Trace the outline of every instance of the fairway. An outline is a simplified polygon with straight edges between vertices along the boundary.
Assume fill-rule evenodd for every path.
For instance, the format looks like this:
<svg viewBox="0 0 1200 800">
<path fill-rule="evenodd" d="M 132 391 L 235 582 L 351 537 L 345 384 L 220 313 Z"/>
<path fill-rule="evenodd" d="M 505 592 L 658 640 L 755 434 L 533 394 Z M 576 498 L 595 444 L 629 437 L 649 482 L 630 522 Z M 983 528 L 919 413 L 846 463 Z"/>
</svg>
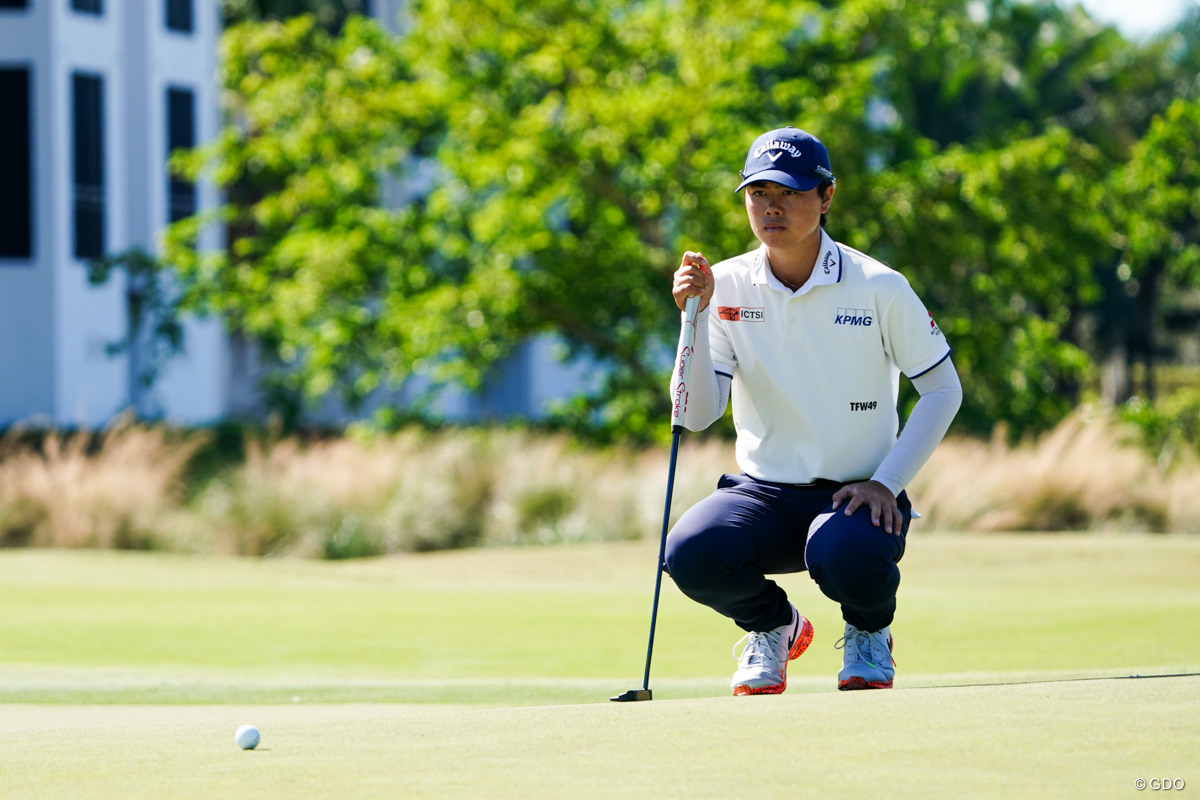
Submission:
<svg viewBox="0 0 1200 800">
<path fill-rule="evenodd" d="M 0 797 L 260 797 L 723 797 L 1136 797 L 1135 779 L 1181 779 L 1200 789 L 1200 676 L 1200 557 L 1200 538 L 1123 535 L 912 535 L 906 557 L 896 626 L 897 688 L 890 692 L 834 692 L 841 627 L 837 611 L 802 574 L 780 580 L 817 629 L 814 645 L 791 669 L 788 692 L 780 697 L 728 698 L 735 629 L 664 584 L 649 703 L 613 704 L 607 697 L 640 684 L 657 542 L 457 552 L 348 562 L 191 558 L 156 554 L 7 551 L 0 562 Z M 264 731 L 259 750 L 242 753 L 233 743 L 233 730 L 248 721 Z"/>
</svg>

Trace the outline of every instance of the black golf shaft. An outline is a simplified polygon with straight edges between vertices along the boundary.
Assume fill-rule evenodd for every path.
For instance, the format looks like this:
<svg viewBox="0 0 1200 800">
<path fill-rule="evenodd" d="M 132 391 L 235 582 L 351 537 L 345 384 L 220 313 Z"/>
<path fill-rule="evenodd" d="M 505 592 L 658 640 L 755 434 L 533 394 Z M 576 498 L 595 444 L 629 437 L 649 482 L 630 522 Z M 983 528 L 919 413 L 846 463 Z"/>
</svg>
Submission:
<svg viewBox="0 0 1200 800">
<path fill-rule="evenodd" d="M 672 441 L 662 528 L 658 555 L 655 586 L 643 684 L 641 690 L 631 690 L 610 699 L 618 701 L 650 700 L 649 680 L 653 651 L 665 556 L 666 541 L 668 534 L 677 459 L 680 439 L 684 428 L 684 418 L 687 410 L 689 377 L 696 333 L 696 322 L 699 311 L 699 296 L 693 296 L 686 299 L 677 355 L 675 375 L 672 382 L 673 407 L 672 412 Z"/>
<path fill-rule="evenodd" d="M 674 425 L 672 431 L 672 440 L 666 493 L 655 586 L 643 685 L 643 690 L 648 690 L 656 627 L 657 612 L 659 603 L 664 566 L 666 541 L 668 533 L 678 448 L 683 428 L 681 425 Z"/>
</svg>

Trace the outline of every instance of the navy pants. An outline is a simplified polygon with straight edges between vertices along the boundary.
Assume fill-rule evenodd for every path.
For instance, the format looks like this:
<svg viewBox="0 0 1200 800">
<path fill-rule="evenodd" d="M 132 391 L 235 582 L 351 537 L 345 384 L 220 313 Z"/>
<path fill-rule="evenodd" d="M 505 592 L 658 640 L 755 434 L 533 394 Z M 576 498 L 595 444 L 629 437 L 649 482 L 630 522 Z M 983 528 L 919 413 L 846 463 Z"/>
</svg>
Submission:
<svg viewBox="0 0 1200 800">
<path fill-rule="evenodd" d="M 912 508 L 904 491 L 896 498 L 904 520 L 898 536 L 872 524 L 869 507 L 863 505 L 849 518 L 844 514 L 845 504 L 833 511 L 831 498 L 842 484 L 826 480 L 804 487 L 766 482 L 744 475 L 723 475 L 715 492 L 687 511 L 671 530 L 666 543 L 665 567 L 684 595 L 723 614 L 746 631 L 766 631 L 791 622 L 790 603 L 784 590 L 765 575 L 808 571 L 823 593 L 841 605 L 843 619 L 859 629 L 874 632 L 892 623 L 900 574 L 897 564 L 902 557 Z"/>
</svg>

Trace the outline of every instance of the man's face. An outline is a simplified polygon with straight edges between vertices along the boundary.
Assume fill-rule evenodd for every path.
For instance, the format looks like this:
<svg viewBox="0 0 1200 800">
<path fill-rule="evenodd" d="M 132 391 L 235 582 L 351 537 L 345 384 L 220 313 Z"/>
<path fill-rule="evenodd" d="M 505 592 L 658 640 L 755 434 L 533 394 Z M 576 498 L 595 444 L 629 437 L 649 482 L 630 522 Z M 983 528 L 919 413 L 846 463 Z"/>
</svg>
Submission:
<svg viewBox="0 0 1200 800">
<path fill-rule="evenodd" d="M 769 181 L 755 181 L 744 189 L 747 213 L 754 234 L 762 242 L 772 249 L 786 249 L 798 246 L 815 236 L 819 237 L 820 221 L 821 214 L 828 210 L 833 194 L 833 187 L 827 188 L 825 198 L 821 197 L 819 187 L 806 191 L 800 191 Z"/>
</svg>

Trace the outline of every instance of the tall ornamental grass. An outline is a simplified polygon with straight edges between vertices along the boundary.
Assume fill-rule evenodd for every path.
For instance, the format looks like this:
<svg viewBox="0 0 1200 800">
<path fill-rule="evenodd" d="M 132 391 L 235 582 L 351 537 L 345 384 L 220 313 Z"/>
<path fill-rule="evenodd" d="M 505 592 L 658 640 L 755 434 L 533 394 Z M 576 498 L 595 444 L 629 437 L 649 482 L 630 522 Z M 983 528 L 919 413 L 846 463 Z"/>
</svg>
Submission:
<svg viewBox="0 0 1200 800">
<path fill-rule="evenodd" d="M 942 444 L 908 490 L 917 509 L 927 517 L 921 524 L 925 529 L 993 531 L 1120 530 L 1164 532 L 1200 532 L 1200 466 L 1194 456 L 1174 455 L 1170 464 L 1138 443 L 1135 432 L 1104 414 L 1092 416 L 1085 411 L 1072 416 L 1040 439 L 1009 447 L 1001 431 L 990 441 L 953 439 Z"/>
<path fill-rule="evenodd" d="M 335 439 L 302 446 L 294 439 L 249 447 L 244 465 L 212 481 L 192 502 L 195 519 L 210 532 L 216 550 L 245 554 L 297 554 L 335 558 L 486 545 L 509 545 L 637 539 L 661 525 L 665 479 L 660 452 L 621 448 L 585 449 L 563 435 L 535 435 L 527 432 L 466 429 L 443 434 L 412 430 L 386 437 Z M 695 447 L 705 463 L 717 460 L 724 445 Z M 689 503 L 701 497 L 708 489 L 690 492 Z"/>
<path fill-rule="evenodd" d="M 173 527 L 184 503 L 186 467 L 207 439 L 203 434 L 177 434 L 160 427 L 140 426 L 123 417 L 101 432 L 50 432 L 40 437 L 15 428 L 0 438 L 0 546 L 146 549 L 170 546 L 168 533 Z"/>
<path fill-rule="evenodd" d="M 210 441 L 204 433 L 180 433 L 123 421 L 100 433 L 48 433 L 39 437 L 11 433 L 0 440 L 0 546 L 147 548 L 216 553 L 344 558 L 451 548 L 657 538 L 661 528 L 668 458 L 666 448 L 588 447 L 564 435 L 475 428 L 433 432 L 414 428 L 395 434 L 320 439 L 246 437 L 245 457 L 216 471 L 191 468 Z M 1134 440 L 1132 430 L 1111 415 L 1078 413 L 1038 440 L 1011 446 L 1000 433 L 990 441 L 952 439 L 945 441 L 908 490 L 923 518 L 917 530 L 1118 530 L 1200 532 L 1200 467 L 1194 457 L 1161 459 Z M 734 471 L 731 442 L 687 435 L 679 453 L 673 517 L 709 493 L 721 472 Z"/>
</svg>

